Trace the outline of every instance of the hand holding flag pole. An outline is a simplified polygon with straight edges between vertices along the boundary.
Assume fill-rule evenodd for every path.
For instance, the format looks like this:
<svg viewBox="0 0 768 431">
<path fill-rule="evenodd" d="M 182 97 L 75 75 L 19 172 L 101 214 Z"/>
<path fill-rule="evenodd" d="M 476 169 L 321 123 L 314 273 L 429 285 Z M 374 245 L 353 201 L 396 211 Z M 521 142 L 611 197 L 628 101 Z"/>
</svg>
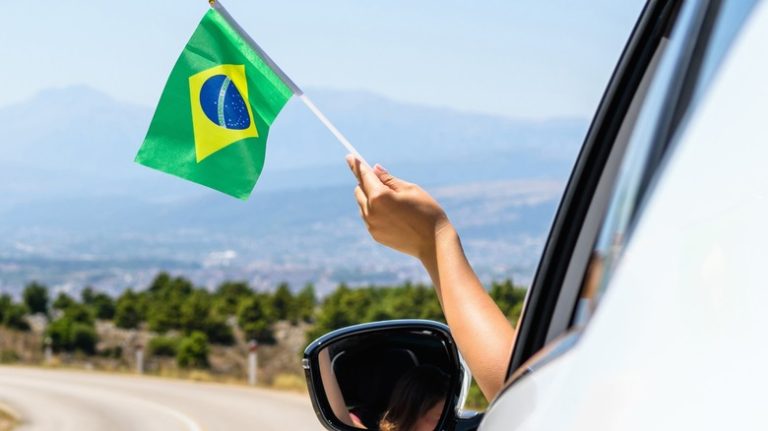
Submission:
<svg viewBox="0 0 768 431">
<path fill-rule="evenodd" d="M 303 91 L 268 55 L 248 34 L 233 18 L 218 0 L 209 0 L 210 6 L 217 11 L 242 38 L 249 46 L 254 51 L 261 57 L 293 92 L 337 139 L 347 151 L 367 165 L 369 165 L 362 156 L 350 142 L 320 110 Z"/>
</svg>

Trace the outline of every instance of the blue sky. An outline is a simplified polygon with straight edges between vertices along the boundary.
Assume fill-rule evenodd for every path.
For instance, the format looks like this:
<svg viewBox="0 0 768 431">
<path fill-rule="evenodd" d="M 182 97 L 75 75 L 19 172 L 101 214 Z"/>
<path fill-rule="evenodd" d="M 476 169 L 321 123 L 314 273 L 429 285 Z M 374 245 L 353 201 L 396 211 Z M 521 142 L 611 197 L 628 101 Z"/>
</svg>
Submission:
<svg viewBox="0 0 768 431">
<path fill-rule="evenodd" d="M 643 4 L 641 0 L 541 1 L 490 0 L 481 2 L 450 0 L 327 0 L 263 1 L 229 0 L 224 4 L 240 23 L 301 86 L 371 91 L 398 100 L 515 117 L 542 118 L 569 116 L 590 117 Z M 0 107 L 26 99 L 44 88 L 87 84 L 118 99 L 147 106 L 154 106 L 175 59 L 208 6 L 205 0 L 107 1 L 16 1 L 5 4 L 0 19 L 0 86 Z"/>
</svg>

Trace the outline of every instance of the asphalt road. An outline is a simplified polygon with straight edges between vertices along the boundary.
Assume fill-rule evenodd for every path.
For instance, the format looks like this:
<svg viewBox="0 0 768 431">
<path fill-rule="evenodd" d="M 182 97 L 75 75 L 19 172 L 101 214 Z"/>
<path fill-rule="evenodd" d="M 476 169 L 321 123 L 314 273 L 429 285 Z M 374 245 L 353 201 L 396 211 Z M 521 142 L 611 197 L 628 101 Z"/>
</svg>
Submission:
<svg viewBox="0 0 768 431">
<path fill-rule="evenodd" d="M 108 374 L 104 373 L 1 366 L 0 371 L 0 402 L 14 409 L 23 419 L 17 431 L 67 430 L 90 431 L 100 430 L 185 431 L 242 430 L 321 430 L 308 398 L 304 395 L 226 385 L 190 382 L 158 378 Z"/>
</svg>

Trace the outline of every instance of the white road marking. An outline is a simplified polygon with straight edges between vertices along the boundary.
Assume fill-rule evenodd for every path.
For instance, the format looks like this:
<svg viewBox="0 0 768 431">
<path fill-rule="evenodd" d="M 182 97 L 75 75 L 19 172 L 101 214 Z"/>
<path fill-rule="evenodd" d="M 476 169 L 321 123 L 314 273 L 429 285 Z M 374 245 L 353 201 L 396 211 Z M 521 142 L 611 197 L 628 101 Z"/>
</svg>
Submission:
<svg viewBox="0 0 768 431">
<path fill-rule="evenodd" d="M 154 408 L 174 417 L 185 425 L 189 431 L 203 431 L 203 428 L 198 425 L 192 418 L 183 413 L 179 411 L 158 403 L 150 402 L 145 400 L 146 403 L 152 404 Z"/>
</svg>

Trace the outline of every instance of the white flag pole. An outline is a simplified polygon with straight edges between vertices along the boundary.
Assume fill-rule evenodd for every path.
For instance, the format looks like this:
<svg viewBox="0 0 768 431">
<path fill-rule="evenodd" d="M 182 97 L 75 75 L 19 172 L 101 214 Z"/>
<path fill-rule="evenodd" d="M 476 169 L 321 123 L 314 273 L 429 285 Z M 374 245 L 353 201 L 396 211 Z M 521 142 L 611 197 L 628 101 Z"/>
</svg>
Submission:
<svg viewBox="0 0 768 431">
<path fill-rule="evenodd" d="M 209 3 L 245 41 L 267 64 L 308 108 L 335 137 L 344 147 L 348 151 L 367 165 L 368 164 L 362 156 L 349 141 L 319 109 L 303 91 L 300 87 L 293 82 L 287 75 L 248 34 L 233 18 L 218 0 L 209 0 Z"/>
</svg>

